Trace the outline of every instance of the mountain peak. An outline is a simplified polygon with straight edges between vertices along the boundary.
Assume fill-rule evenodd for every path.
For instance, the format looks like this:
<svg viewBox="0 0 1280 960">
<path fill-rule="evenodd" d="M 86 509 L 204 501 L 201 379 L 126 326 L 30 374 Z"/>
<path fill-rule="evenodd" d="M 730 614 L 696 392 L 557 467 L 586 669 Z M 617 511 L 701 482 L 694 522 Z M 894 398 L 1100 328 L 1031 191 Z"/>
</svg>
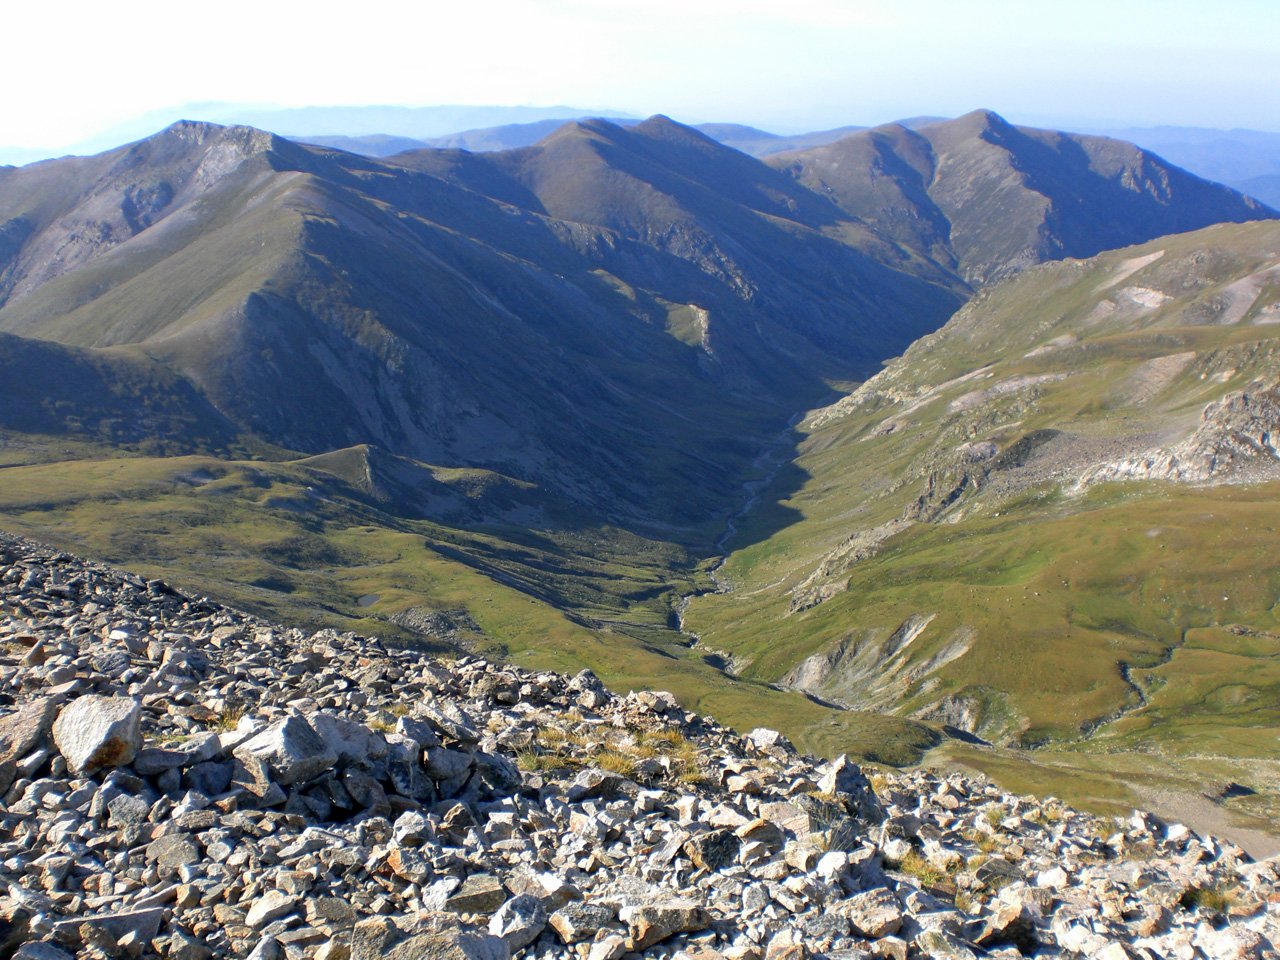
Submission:
<svg viewBox="0 0 1280 960">
<path fill-rule="evenodd" d="M 193 146 L 203 146 L 210 143 L 225 143 L 233 145 L 246 155 L 256 154 L 278 149 L 284 141 L 272 133 L 249 126 L 237 125 L 223 125 L 212 122 L 182 119 L 171 124 L 153 136 L 144 139 L 141 143 L 169 140 Z"/>
<path fill-rule="evenodd" d="M 1005 132 L 1013 129 L 1013 125 L 1003 117 L 990 109 L 980 108 L 965 114 L 950 121 L 943 121 L 941 125 L 953 125 L 966 131 L 983 132 Z"/>
<path fill-rule="evenodd" d="M 663 114 L 655 114 L 631 128 L 634 132 L 650 138 L 704 144 L 712 144 L 720 148 L 720 143 L 697 129 L 680 123 Z"/>
</svg>

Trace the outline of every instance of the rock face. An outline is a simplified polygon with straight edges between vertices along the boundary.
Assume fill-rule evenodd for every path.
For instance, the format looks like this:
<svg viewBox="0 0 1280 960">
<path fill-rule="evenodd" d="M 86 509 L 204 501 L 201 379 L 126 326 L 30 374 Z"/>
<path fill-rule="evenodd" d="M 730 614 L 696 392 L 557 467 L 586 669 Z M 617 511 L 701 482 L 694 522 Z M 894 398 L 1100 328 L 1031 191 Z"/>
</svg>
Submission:
<svg viewBox="0 0 1280 960">
<path fill-rule="evenodd" d="M 4 956 L 289 960 L 620 960 L 767 960 L 880 957 L 1270 957 L 1280 930 L 1280 864 L 1250 862 L 1239 848 L 1139 813 L 1122 820 L 1093 818 L 1051 801 L 1007 795 L 984 781 L 918 772 L 868 777 L 846 757 L 823 763 L 798 755 L 787 739 L 762 729 L 743 737 L 681 709 L 670 695 L 643 692 L 617 697 L 587 673 L 572 679 L 464 658 L 448 662 L 355 636 L 290 630 L 0 534 L 0 760 L 13 775 L 0 797 L 0 946 Z"/>
<path fill-rule="evenodd" d="M 1131 480 L 1159 480 L 1189 483 L 1250 482 L 1275 479 L 1280 472 L 1280 383 L 1255 383 L 1245 390 L 1234 392 L 1204 407 L 1196 429 L 1189 437 L 1171 447 L 1154 449 L 1140 455 L 1096 465 L 1082 475 L 1076 488 L 1099 482 Z"/>
<path fill-rule="evenodd" d="M 142 741 L 140 729 L 141 712 L 139 702 L 127 697 L 88 695 L 74 700 L 60 712 L 52 728 L 54 741 L 65 759 L 71 772 L 77 774 L 90 773 L 102 768 L 121 766 L 132 761 L 140 748 Z"/>
</svg>

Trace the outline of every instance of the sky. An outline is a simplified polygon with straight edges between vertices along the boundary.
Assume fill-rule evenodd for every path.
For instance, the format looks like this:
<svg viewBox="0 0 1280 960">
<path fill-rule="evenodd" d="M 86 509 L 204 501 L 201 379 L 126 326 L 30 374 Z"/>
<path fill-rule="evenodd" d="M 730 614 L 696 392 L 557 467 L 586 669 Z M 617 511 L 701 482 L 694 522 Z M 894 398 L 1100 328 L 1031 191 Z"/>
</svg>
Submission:
<svg viewBox="0 0 1280 960">
<path fill-rule="evenodd" d="M 732 121 L 785 133 L 924 115 L 954 116 L 984 106 L 1020 122 L 1080 129 L 1168 124 L 1280 130 L 1280 4 L 1273 0 L 1126 0 L 742 0 L 362 0 L 222 0 L 216 5 L 180 4 L 169 0 L 65 0 L 58 4 L 16 4 L 6 11 L 6 55 L 0 63 L 0 140 L 0 155 L 61 153 L 138 137 L 181 115 L 187 105 L 212 101 L 275 106 L 391 104 L 565 105 L 642 116 L 660 112 L 686 122 Z"/>
</svg>

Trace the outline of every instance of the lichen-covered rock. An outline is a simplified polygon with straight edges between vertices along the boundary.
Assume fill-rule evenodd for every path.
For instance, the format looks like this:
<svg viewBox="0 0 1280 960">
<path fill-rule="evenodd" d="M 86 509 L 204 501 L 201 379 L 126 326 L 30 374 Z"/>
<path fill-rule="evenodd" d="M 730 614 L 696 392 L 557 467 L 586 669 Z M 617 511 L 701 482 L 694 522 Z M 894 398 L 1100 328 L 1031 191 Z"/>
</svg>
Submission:
<svg viewBox="0 0 1280 960">
<path fill-rule="evenodd" d="M 685 900 L 675 900 L 664 903 L 624 906 L 619 913 L 619 918 L 630 930 L 630 950 L 640 950 L 666 940 L 676 934 L 705 929 L 711 922 L 711 916 L 701 904 Z"/>
</svg>

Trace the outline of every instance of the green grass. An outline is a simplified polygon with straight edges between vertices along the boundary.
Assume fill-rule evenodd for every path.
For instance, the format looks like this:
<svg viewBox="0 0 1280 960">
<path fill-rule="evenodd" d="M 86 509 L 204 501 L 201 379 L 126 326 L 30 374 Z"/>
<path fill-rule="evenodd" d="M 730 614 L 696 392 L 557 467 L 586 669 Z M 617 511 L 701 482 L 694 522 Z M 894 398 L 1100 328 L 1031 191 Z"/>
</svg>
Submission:
<svg viewBox="0 0 1280 960">
<path fill-rule="evenodd" d="M 912 763 L 938 740 L 931 728 L 908 720 L 832 709 L 758 682 L 734 680 L 706 664 L 668 624 L 672 598 L 695 583 L 682 569 L 682 550 L 608 527 L 562 534 L 499 527 L 463 528 L 401 517 L 380 510 L 339 478 L 303 463 L 221 461 L 210 457 L 156 458 L 134 457 L 7 467 L 0 490 L 0 526 L 209 595 L 279 621 L 357 631 L 405 643 L 436 645 L 397 626 L 391 618 L 410 607 L 466 611 L 478 628 L 456 638 L 470 649 L 528 667 L 573 672 L 589 667 L 616 689 L 667 689 L 688 708 L 744 730 L 763 725 L 783 730 L 804 749 L 820 753 L 844 752 L 889 763 Z M 360 597 L 377 597 L 371 605 L 359 606 Z"/>
</svg>

